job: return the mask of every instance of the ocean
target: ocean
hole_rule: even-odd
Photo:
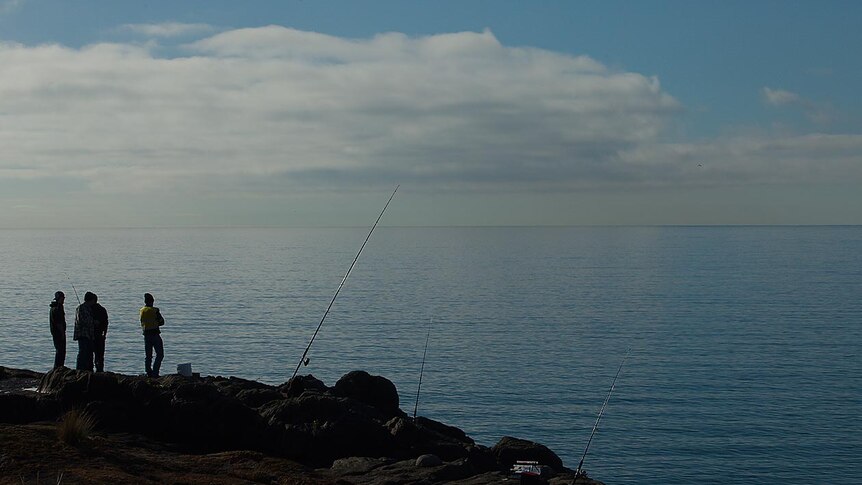
[[[490,446],[506,435],[537,441],[551,447],[571,469],[577,466],[600,408],[623,357],[630,351],[583,466],[590,475],[609,484],[784,483],[850,484],[862,481],[862,227],[601,227],[377,228],[312,345],[309,366],[300,368],[333,386],[342,374],[358,369],[389,378],[398,387],[403,411],[413,413],[426,336],[431,330],[418,405],[419,414],[463,429],[480,444]],[[65,292],[69,340],[68,365],[73,366],[77,348],[70,338],[77,292],[94,291],[110,316],[105,369],[128,374],[143,374],[143,342],[137,317],[146,291],[152,293],[166,320],[164,374],[187,362],[204,375],[237,376],[279,385],[291,376],[333,295],[368,232],[368,227],[296,229],[148,229],[0,230],[0,365],[46,371],[52,366],[53,349],[48,327],[48,305],[57,289]]]

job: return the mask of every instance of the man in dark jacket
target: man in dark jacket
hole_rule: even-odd
[[[95,368],[96,372],[104,372],[104,362],[106,335],[108,326],[108,314],[106,310],[102,305],[98,303],[98,296],[93,294],[93,316],[95,320],[94,358]]]
[[[76,310],[73,340],[77,341],[79,350],[75,369],[93,372],[96,328],[95,311],[94,307],[96,298],[95,294],[86,291],[84,298],[84,302],[78,306]]]
[[[57,291],[54,296],[54,300],[50,303],[49,320],[49,324],[55,350],[54,368],[63,367],[65,362],[66,346],[66,325],[64,307],[65,294],[61,291]]]

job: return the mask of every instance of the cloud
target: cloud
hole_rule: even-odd
[[[125,24],[119,30],[152,37],[161,37],[166,38],[205,34],[211,33],[216,30],[213,26],[207,24],[193,23],[195,24],[171,22],[154,24]]]
[[[827,125],[833,122],[837,117],[836,110],[827,104],[820,103],[804,98],[796,93],[779,89],[772,89],[768,87],[763,87],[761,92],[764,102],[769,105],[777,107],[786,106],[794,106],[800,108],[808,120],[819,125]]]
[[[612,69],[587,56],[571,56],[539,49],[503,46],[491,32],[464,32],[416,37],[390,32],[366,39],[348,39],[276,26],[222,32],[176,48],[182,55],[160,56],[146,46],[106,43],[77,48],[53,45],[0,44],[0,63],[7,74],[0,79],[0,179],[25,181],[35,187],[41,179],[62,174],[83,190],[112,196],[182,194],[261,198],[329,188],[378,188],[403,183],[425,191],[526,191],[535,193],[580,189],[802,180],[813,173],[822,179],[860,177],[851,157],[860,149],[858,136],[714,140],[697,144],[667,143],[663,131],[684,109],[654,77]],[[780,90],[768,90],[775,98],[788,99]]]
[[[0,47],[0,60],[10,74],[0,81],[0,95],[3,99],[2,164],[28,165],[28,176],[62,169],[80,175],[99,191],[138,191],[183,186],[190,190],[207,190],[197,184],[202,179],[226,179],[239,188],[273,178],[306,187],[333,179],[374,180],[380,173],[425,184],[455,186],[540,184],[576,179],[613,161],[622,149],[656,138],[667,118],[680,110],[679,104],[662,90],[657,79],[635,73],[614,71],[589,58],[567,56],[546,51],[502,46],[491,32],[449,34],[412,38],[399,34],[383,34],[370,39],[346,39],[274,26],[225,32],[186,46],[187,57],[159,58],[142,46],[100,43],[77,50],[57,45],[35,47],[7,44]]]
[[[761,91],[764,101],[768,104],[774,106],[780,106],[797,103],[801,100],[798,94],[789,91],[778,89],[773,89],[765,86]]]

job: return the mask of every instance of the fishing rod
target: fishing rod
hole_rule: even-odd
[[[604,411],[615,388],[615,384],[622,368],[629,354],[630,349],[628,349],[624,357],[612,382],[612,384],[604,401],[601,407],[596,421],[593,427],[582,457],[579,463],[572,482],[573,485],[582,472],[582,467],[592,440],[596,432]]]
[[[68,275],[69,274],[65,274],[70,284],[71,285],[76,296],[77,302],[78,300],[79,305],[81,305],[81,301],[79,297],[75,287],[71,279]]]
[[[413,417],[414,423],[416,420],[422,379],[427,352],[428,344],[429,343],[431,326],[433,322],[433,316],[429,322],[428,329],[426,336],[425,348],[423,354],[422,364],[420,370],[419,381],[417,389],[416,400],[414,408]]]
[[[314,341],[340,292],[363,250],[386,210],[389,204],[394,197],[400,185],[397,185],[368,234],[360,248],[357,254],[340,283],[316,329],[303,353],[301,358],[295,370],[291,379],[295,378],[301,366],[305,365],[307,366],[310,360],[307,355]]]

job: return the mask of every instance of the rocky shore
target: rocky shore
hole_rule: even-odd
[[[390,380],[361,371],[349,372],[331,387],[310,375],[300,376],[278,387],[233,377],[166,376],[156,379],[110,373],[90,373],[61,368],[45,373],[0,367],[0,483],[189,483],[299,483],[364,484],[455,483],[479,485],[506,481],[560,484],[572,484],[574,476],[555,453],[543,445],[507,436],[491,448],[477,444],[458,428],[422,417],[414,420],[400,410],[398,392]],[[79,410],[93,419],[94,427],[83,442],[71,446],[58,438],[56,428],[69,410]],[[539,462],[540,477],[511,475],[512,464],[523,460]],[[576,484],[601,484],[585,477],[578,477]]]

